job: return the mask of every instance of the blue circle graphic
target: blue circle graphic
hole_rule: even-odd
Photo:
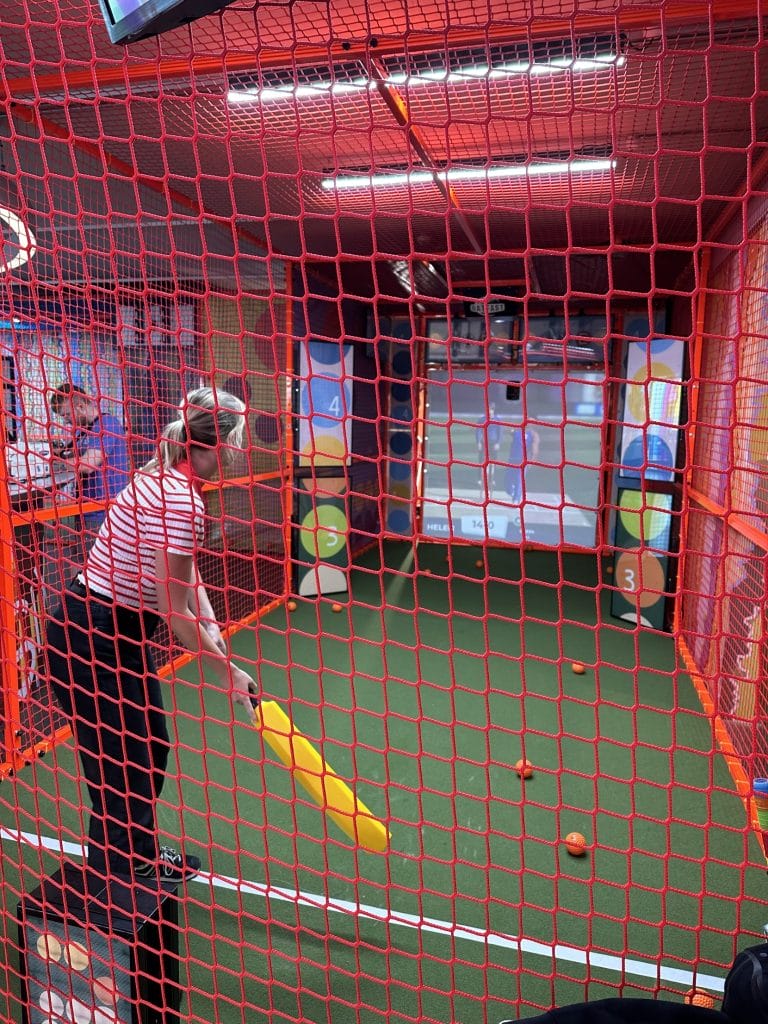
[[[391,532],[402,534],[410,532],[411,528],[411,522],[410,517],[407,511],[400,509],[389,510],[387,522],[388,527]]]
[[[351,346],[347,344],[341,344],[337,342],[332,342],[312,340],[308,346],[310,358],[314,363],[318,363],[326,366],[339,366]]]
[[[677,339],[660,338],[655,338],[651,340],[651,356],[655,357],[683,343]]]
[[[396,402],[410,404],[411,400],[411,390],[408,384],[400,382],[393,382],[391,388],[391,397]]]
[[[622,466],[629,469],[636,469],[636,473],[624,473],[629,477],[640,477],[642,472],[642,476],[647,479],[667,480],[671,478],[674,465],[674,456],[664,439],[656,434],[650,432],[646,435],[638,435],[630,442],[621,459]]]
[[[396,405],[391,408],[390,412],[391,418],[399,422],[410,423],[413,418],[413,411],[410,405]]]
[[[411,476],[411,464],[408,462],[392,461],[389,464],[389,476],[392,481],[396,481],[409,480]]]
[[[338,378],[313,376],[307,381],[302,381],[300,397],[302,413],[311,419],[314,428],[322,430],[335,430],[351,412],[351,388],[348,383],[344,383]]]
[[[637,314],[639,315],[629,316],[625,319],[623,327],[623,332],[627,337],[646,338],[651,332],[648,316],[647,314]]]
[[[392,362],[392,367],[395,374],[401,377],[410,377],[412,373],[412,361],[410,352],[403,348],[394,355]]]
[[[410,453],[413,442],[411,434],[403,431],[398,431],[391,434],[389,440],[390,451],[397,455],[404,456]]]

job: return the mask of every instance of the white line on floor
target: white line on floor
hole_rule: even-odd
[[[694,986],[721,993],[724,988],[724,978],[706,974],[696,974],[651,962],[627,959],[559,944],[542,943],[508,934],[491,932],[436,919],[401,912],[326,896],[202,872],[193,880],[198,884],[298,905],[343,914],[463,940],[567,962],[616,973],[623,977],[630,976],[670,983],[688,989]],[[0,827],[0,840],[47,850],[56,853],[82,857],[85,849],[79,845]]]

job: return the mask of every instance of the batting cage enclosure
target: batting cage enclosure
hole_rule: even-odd
[[[768,552],[768,94],[764,12],[758,0],[353,3],[100,4],[93,0],[0,0],[0,358],[3,452],[0,462],[0,822],[3,929],[0,1018],[21,1024],[245,1021],[499,1023],[575,1002],[625,996],[717,1008],[736,952],[759,942],[766,919],[768,809],[766,703],[766,556]]]

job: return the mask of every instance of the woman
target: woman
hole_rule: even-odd
[[[181,645],[200,656],[203,669],[212,671],[252,717],[257,687],[253,679],[230,661],[195,561],[204,533],[204,505],[200,490],[242,446],[245,405],[230,393],[203,387],[190,393],[180,405],[179,415],[163,432],[156,458],[139,471],[113,501],[81,573],[73,581],[47,627],[47,657],[52,687],[71,724],[92,802],[88,843],[88,866],[101,874],[183,880],[200,870],[200,858],[158,844],[155,803],[163,785],[170,747],[160,687],[152,657],[151,637],[163,617]]]

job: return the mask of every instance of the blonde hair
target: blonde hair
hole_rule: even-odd
[[[168,469],[180,462],[187,454],[188,446],[221,450],[223,462],[232,458],[236,449],[242,448],[246,406],[240,399],[228,392],[210,387],[202,387],[188,393],[180,404],[178,417],[166,426],[162,434],[155,457],[144,468],[146,472],[162,467]]]

